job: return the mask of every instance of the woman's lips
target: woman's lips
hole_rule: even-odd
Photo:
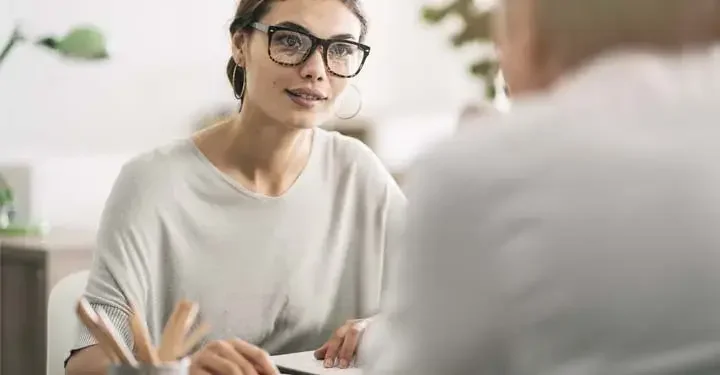
[[[289,98],[296,104],[304,108],[309,109],[313,108],[318,105],[323,101],[327,99],[323,94],[318,91],[310,89],[295,89],[291,90],[285,90]]]

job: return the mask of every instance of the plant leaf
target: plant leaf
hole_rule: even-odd
[[[494,77],[497,73],[498,69],[498,65],[496,61],[487,59],[489,60],[482,60],[473,64],[471,67],[471,71],[473,75],[484,77],[490,77],[490,76]]]
[[[460,17],[464,24],[460,32],[451,36],[451,41],[454,46],[458,47],[475,42],[480,43],[485,43],[490,42],[491,32],[491,20],[492,14],[490,10],[484,8],[482,9],[475,5],[474,0],[453,0],[449,4],[442,6],[427,6],[423,8],[423,18],[429,23],[433,24],[437,23],[451,15],[456,15]],[[499,70],[498,63],[493,59],[481,59],[473,64],[470,68],[471,73],[481,79],[486,83],[486,95],[493,97],[496,95],[495,78]]]

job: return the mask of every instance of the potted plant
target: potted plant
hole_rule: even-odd
[[[450,38],[455,47],[460,47],[470,43],[479,43],[486,44],[490,43],[491,14],[490,9],[483,9],[477,6],[474,0],[454,0],[447,4],[439,6],[427,6],[423,8],[422,13],[423,19],[430,24],[437,24],[446,19],[452,16],[459,16],[463,21],[464,25],[461,31]],[[474,75],[482,79],[485,86],[485,97],[490,100],[494,99],[497,94],[495,80],[499,71],[497,60],[493,57],[489,56],[484,56],[479,58],[470,66],[470,72]]]

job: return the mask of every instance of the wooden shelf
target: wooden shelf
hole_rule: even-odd
[[[46,235],[24,236],[0,236],[0,316],[0,373],[9,375],[20,374],[42,374],[46,373],[47,337],[47,304],[50,291],[59,280],[72,273],[90,268],[95,245],[94,234],[90,233],[56,230]]]

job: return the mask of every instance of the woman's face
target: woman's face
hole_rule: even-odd
[[[236,33],[233,39],[233,53],[236,63],[246,69],[246,80],[244,109],[259,110],[277,122],[293,127],[305,128],[314,126],[322,122],[332,114],[335,101],[345,89],[349,79],[336,76],[329,72],[322,56],[322,48],[318,47],[302,64],[295,66],[284,66],[270,58],[268,33],[252,29],[251,33]],[[268,26],[285,26],[308,33],[322,39],[345,39],[358,42],[361,32],[361,23],[354,13],[339,0],[286,0],[272,2],[269,12],[258,22]],[[292,51],[307,47],[307,41],[277,33],[273,38],[273,59],[278,60],[290,58]],[[345,50],[335,48],[336,56]]]

